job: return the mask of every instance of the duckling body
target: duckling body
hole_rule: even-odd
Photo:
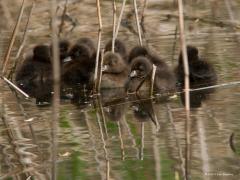
[[[141,90],[145,90],[150,88],[150,80],[153,64],[151,60],[146,57],[140,56],[138,56],[132,60],[131,66],[131,70],[130,75],[127,82],[126,83],[126,90],[129,92],[134,92],[141,86]],[[159,62],[155,64],[157,67],[155,76],[154,87],[155,91],[160,92],[166,92],[171,91],[175,89],[175,83],[176,83],[174,75],[168,67],[167,64],[162,61],[156,58]],[[144,82],[143,86],[140,84]]]
[[[120,39],[115,39],[114,50],[114,52],[119,54],[125,62],[126,63],[128,63],[128,60],[127,49],[123,41],[119,40]],[[112,40],[109,40],[105,47],[105,52],[112,51]]]
[[[82,38],[77,41],[77,43],[69,50],[69,55],[72,60],[71,61],[64,64],[63,69],[62,78],[65,84],[70,85],[75,85],[79,84],[81,85],[85,85],[90,88],[92,84],[92,78],[94,70],[95,64],[96,48],[92,45],[94,44],[91,39],[87,38]]]
[[[187,46],[187,51],[189,67],[189,76],[190,84],[191,88],[196,87],[208,86],[216,84],[217,80],[216,72],[215,71],[212,65],[203,59],[199,58],[198,54],[198,50],[196,47],[192,46]],[[175,69],[175,74],[177,78],[178,83],[180,83],[180,86],[184,86],[184,71],[183,62],[182,53],[180,53],[178,66]]]
[[[122,58],[120,54],[116,53],[108,52],[106,53],[105,53],[103,61],[103,73],[102,77],[101,86],[103,88],[115,88],[124,87],[125,82],[127,78],[129,71],[129,70],[125,62]]]
[[[42,85],[42,84],[46,84],[51,85],[52,83],[52,71],[50,54],[50,50],[49,46],[41,45],[39,45],[35,47],[33,51],[33,55],[28,56],[20,67],[16,74],[15,80],[17,85],[22,89],[31,95],[32,94],[34,95],[36,93],[32,93],[34,91],[38,89],[36,88]]]

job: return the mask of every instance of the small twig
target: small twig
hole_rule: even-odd
[[[32,15],[33,10],[35,6],[35,0],[32,3],[30,11],[28,17],[26,25],[24,31],[23,36],[21,42],[21,44],[16,55],[14,59],[14,63],[11,69],[11,71],[8,76],[8,78],[10,78],[16,69],[17,63],[19,61],[17,61],[20,56],[22,51],[24,47],[26,42],[27,32],[29,27],[29,23]]]
[[[59,31],[58,36],[60,36],[60,33],[61,35],[63,29],[65,16],[67,11],[68,4],[68,0],[66,0],[65,3],[62,15],[61,19],[61,23],[59,27]]]
[[[22,3],[21,8],[19,13],[18,18],[13,31],[10,42],[5,55],[4,58],[2,70],[2,74],[3,76],[7,67],[8,62],[10,57],[10,54],[16,38],[16,36],[18,32],[19,27],[22,17],[25,6],[25,0],[23,0]]]
[[[139,40],[139,43],[142,47],[143,43],[142,45],[142,39],[140,25],[139,21],[138,12],[136,0],[133,0],[134,6],[135,15],[137,27]]]
[[[152,68],[151,80],[150,89],[150,97],[153,97],[154,84],[156,72],[156,68],[157,68],[153,63]]]
[[[97,91],[97,85],[98,81],[97,83],[98,76],[99,72],[98,74],[99,66],[98,68],[99,64],[99,60],[100,50],[101,43],[102,27],[101,11],[100,6],[100,0],[96,0],[97,8],[98,20],[99,24],[98,39],[97,51],[96,58],[95,67],[94,82],[94,86],[93,93],[96,93]]]
[[[115,0],[112,0],[113,15],[113,20],[112,35],[112,51],[114,54],[115,44],[115,37],[116,23],[116,4]]]
[[[118,33],[120,26],[122,18],[123,13],[125,8],[126,0],[123,0],[123,1],[120,14],[119,16],[117,25],[114,39],[116,39],[118,35]]]
[[[27,98],[29,98],[29,95],[27,94],[19,88],[6,78],[5,77],[1,77],[2,79],[10,85],[16,90],[26,97]]]

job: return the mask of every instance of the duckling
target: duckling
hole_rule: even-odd
[[[91,40],[88,38],[83,39],[83,38],[78,40],[76,44],[71,48],[69,52],[69,56],[72,60],[64,65],[63,68],[62,78],[65,84],[70,85],[75,85],[79,84],[82,85],[86,85],[89,89],[92,85],[92,80],[95,64],[95,50],[91,44]]]
[[[102,68],[103,73],[102,77],[101,86],[103,88],[115,88],[124,87],[125,82],[127,78],[129,70],[126,64],[120,55],[121,54],[116,53],[109,52],[105,53],[103,61],[103,70]]]
[[[127,50],[125,45],[121,40],[117,39],[115,39],[115,43],[114,50],[115,53],[119,53],[123,60],[127,63],[128,63],[128,59]],[[109,40],[105,47],[105,52],[112,51],[112,40]]]
[[[148,57],[150,53],[149,52],[147,48],[142,46],[136,46],[130,51],[129,56],[128,63],[131,63],[133,59],[139,56],[141,56],[149,58],[150,57]]]
[[[47,84],[51,84],[52,82],[52,72],[51,61],[50,50],[49,46],[43,45],[37,45],[33,50],[33,55],[28,56],[20,67],[16,74],[15,80],[17,85],[26,92],[31,94],[32,90],[37,88],[39,85],[47,83]]]
[[[216,84],[217,80],[217,76],[213,66],[209,63],[203,59],[199,58],[198,54],[198,50],[196,47],[192,46],[187,46],[187,51],[189,67],[189,74],[190,86],[191,88],[196,87],[210,86]],[[184,73],[183,60],[182,53],[180,53],[178,62],[178,66],[175,69],[175,73],[178,83],[180,83],[180,86],[183,87],[184,85]]]
[[[146,80],[145,86],[141,87],[146,90],[146,84],[147,86],[150,82],[150,78],[152,70],[153,64],[150,59],[146,57],[140,56],[133,59],[131,65],[131,71],[128,79],[125,85],[126,90],[129,92],[135,92],[140,87],[142,83]],[[155,64],[157,67],[155,77],[154,85],[154,89],[159,92],[163,92],[175,90],[175,83],[176,83],[174,75],[168,67],[167,64],[162,61]]]

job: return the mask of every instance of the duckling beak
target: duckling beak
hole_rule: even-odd
[[[110,68],[109,67],[108,65],[104,65],[102,68],[102,72],[106,71]]]
[[[134,70],[130,73],[129,77],[130,75],[130,78],[133,78],[137,76],[137,72],[138,71]]]
[[[64,63],[72,61],[72,58],[69,56],[64,59],[63,60]]]

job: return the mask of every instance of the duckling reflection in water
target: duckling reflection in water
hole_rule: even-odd
[[[96,50],[94,46],[94,44],[91,39],[87,38],[82,38],[77,41],[77,42],[70,50],[69,55],[70,61],[63,66],[63,68],[62,79],[64,83],[71,86],[74,85],[79,85],[86,86],[89,90],[92,86],[93,76],[95,64]]]
[[[192,46],[187,46],[187,52],[189,64],[189,72],[190,88],[192,89],[215,85],[217,82],[217,76],[213,66],[209,63],[203,59],[199,58],[198,54],[198,50],[196,47]],[[210,88],[212,89],[200,90],[190,92],[190,106],[193,108],[201,107],[203,101],[209,98],[209,95],[215,91],[215,88]],[[180,91],[182,91],[184,87],[184,75],[183,60],[182,53],[180,53],[179,58],[178,66],[175,68],[175,72],[178,82],[180,86],[179,87]],[[185,105],[185,101],[184,94],[183,92],[181,95],[181,100],[184,105]]]
[[[103,88],[115,88],[124,87],[125,82],[127,78],[129,71],[129,70],[126,64],[122,58],[118,53],[106,52],[103,59],[103,67],[102,71],[103,73],[102,77],[101,86]]]
[[[126,47],[124,43],[122,43],[124,42],[118,39],[115,39],[114,50],[114,52],[119,54],[125,62],[127,65],[128,61],[127,49]],[[112,40],[109,40],[105,47],[105,52],[112,51]]]
[[[153,66],[153,63],[147,57],[139,56],[132,60],[131,67],[131,71],[128,79],[125,86],[127,92],[131,92],[129,93],[136,92],[138,89],[140,85],[141,87],[141,90],[145,90],[149,88],[150,86],[150,78]],[[154,90],[158,92],[166,92],[170,91],[175,90],[175,78],[173,74],[165,63],[163,61],[156,64],[155,65],[157,66],[154,84]],[[142,87],[141,84],[145,81],[147,81],[145,82]]]

